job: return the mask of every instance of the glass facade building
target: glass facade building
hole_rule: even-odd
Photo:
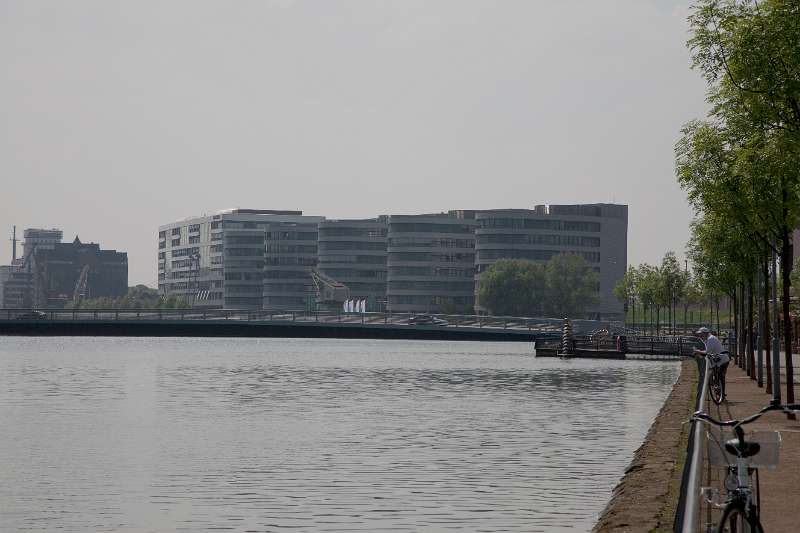
[[[513,209],[482,211],[476,213],[476,296],[479,289],[481,275],[499,259],[519,259],[543,262],[560,253],[573,253],[582,256],[594,270],[599,273],[600,281],[598,289],[599,303],[589,308],[589,313],[598,318],[622,318],[623,306],[613,295],[613,287],[623,276],[627,267],[627,206],[612,204],[583,204],[579,205],[538,205],[533,210]],[[479,301],[476,307],[481,310]]]
[[[425,313],[471,313],[474,303],[475,224],[475,211],[451,211],[447,213],[420,215],[391,215],[388,220],[387,307],[389,311]]]
[[[372,219],[350,220],[326,220],[319,223],[319,270],[326,275],[348,286],[351,299],[367,300],[369,311],[382,311],[386,309],[388,225],[386,215]]]

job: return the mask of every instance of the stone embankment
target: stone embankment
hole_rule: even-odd
[[[612,493],[612,497],[594,529],[597,533],[646,532],[672,531],[686,453],[689,425],[685,424],[694,410],[698,376],[697,365],[694,360],[682,360],[681,374],[669,396],[650,429],[643,444],[636,452],[633,459],[624,476]]]

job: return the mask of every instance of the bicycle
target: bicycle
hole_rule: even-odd
[[[709,392],[712,400],[716,405],[720,405],[725,399],[725,393],[723,380],[719,365],[720,357],[721,356],[712,354],[708,356],[711,358],[710,372],[711,371],[708,384]]]
[[[700,420],[721,427],[732,427],[736,437],[725,441],[724,448],[728,455],[735,457],[734,465],[723,451],[728,471],[725,481],[727,497],[723,505],[716,505],[725,508],[717,528],[717,533],[764,533],[759,514],[760,496],[757,490],[755,500],[751,484],[751,478],[754,472],[756,476],[756,490],[758,486],[758,468],[753,464],[760,464],[752,459],[762,451],[762,443],[746,440],[742,426],[751,423],[769,411],[782,411],[786,413],[800,410],[800,404],[777,405],[773,404],[763,408],[755,414],[740,420],[720,421],[701,411],[696,411],[691,420]],[[774,463],[777,464],[777,456],[778,440],[774,444]],[[713,504],[713,500],[707,500]]]

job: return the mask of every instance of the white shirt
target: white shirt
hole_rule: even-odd
[[[727,363],[730,361],[730,357],[726,354],[720,354],[723,350],[722,343],[715,335],[710,335],[705,342],[705,346],[707,355],[718,355],[720,359],[719,360],[719,365]]]

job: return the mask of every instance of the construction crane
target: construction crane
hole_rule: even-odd
[[[350,290],[346,285],[330,277],[316,269],[311,269],[310,274],[316,290],[316,303],[332,307],[339,309],[350,296]]]
[[[77,302],[81,299],[86,298],[88,276],[90,268],[89,264],[84,265],[78,278],[75,287],[73,295],[73,302]]]

